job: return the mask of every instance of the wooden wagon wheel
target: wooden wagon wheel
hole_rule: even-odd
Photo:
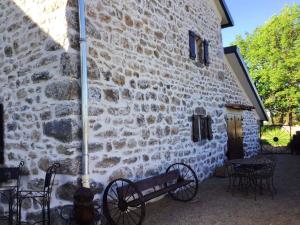
[[[186,181],[190,181],[188,184],[181,187],[173,191],[170,191],[169,194],[174,200],[185,202],[192,200],[196,195],[198,190],[198,179],[196,174],[191,167],[183,163],[175,163],[167,168],[166,173],[167,173],[174,170],[178,170],[180,175],[179,174],[179,178],[172,183],[165,184],[168,186],[173,184],[182,182]]]
[[[103,199],[103,212],[110,225],[141,225],[143,220],[145,216],[145,204],[143,201],[143,196],[134,183],[129,180],[120,178],[113,181],[107,186],[104,192]]]

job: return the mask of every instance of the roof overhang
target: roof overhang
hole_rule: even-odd
[[[234,22],[229,11],[227,6],[225,2],[225,0],[213,0],[221,16],[221,28],[231,27],[234,26]]]
[[[244,90],[249,99],[255,108],[256,111],[260,119],[261,120],[265,121],[269,120],[267,114],[260,97],[254,84],[250,76],[246,65],[241,55],[237,46],[231,46],[229,47],[225,47],[224,50],[225,56],[236,77]]]

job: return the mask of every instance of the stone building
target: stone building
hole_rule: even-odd
[[[97,193],[101,194],[104,186],[111,180],[118,177],[138,179],[162,172],[173,162],[183,161],[191,165],[195,170],[200,180],[210,177],[217,166],[222,165],[227,157],[250,156],[259,152],[259,121],[268,119],[255,88],[252,83],[242,59],[237,49],[233,47],[223,49],[221,29],[234,24],[223,0],[128,0],[124,1],[110,0],[85,0],[86,12],[88,57],[89,99],[89,132],[90,172],[91,182]],[[53,195],[53,206],[67,203],[72,200],[72,194],[76,187],[80,172],[81,159],[80,62],[78,9],[76,0],[1,0],[0,8],[0,102],[3,107],[3,147],[0,151],[4,158],[4,166],[17,165],[20,160],[24,160],[26,164],[26,175],[22,179],[23,188],[36,188],[43,185],[44,170],[53,162],[59,162],[63,165],[59,172]],[[234,146],[239,146],[240,150],[230,155],[228,139],[229,120],[240,120],[239,143],[235,138]],[[23,206],[30,213],[38,210],[30,201]]]

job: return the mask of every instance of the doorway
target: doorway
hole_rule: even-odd
[[[229,160],[242,158],[244,157],[243,142],[243,138],[242,119],[242,115],[238,114],[229,113],[226,118],[227,122],[227,127],[228,141],[227,143],[228,147],[227,156]]]

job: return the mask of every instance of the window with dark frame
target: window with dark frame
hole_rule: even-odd
[[[203,43],[203,61],[204,65],[208,66],[209,64],[209,42],[206,40],[204,40]]]
[[[199,142],[203,140],[212,140],[213,137],[212,132],[212,120],[210,116],[197,115],[193,115],[192,120],[192,138],[193,142]]]
[[[191,59],[201,63],[208,67],[209,63],[209,43],[207,40],[203,39],[198,35],[194,34],[196,33],[192,31],[189,31],[189,47],[190,57]]]
[[[0,164],[3,164],[4,162],[4,111],[3,104],[0,104]]]

